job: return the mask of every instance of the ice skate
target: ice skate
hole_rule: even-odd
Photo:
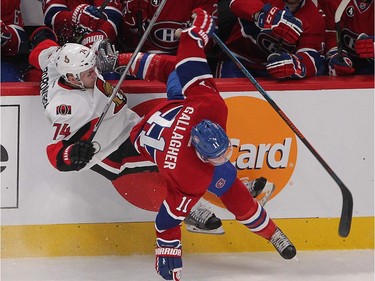
[[[199,233],[212,234],[224,234],[224,228],[222,227],[222,223],[220,219],[216,217],[214,213],[208,209],[203,206],[199,206],[199,207],[191,211],[189,215],[184,219],[186,225],[186,229],[191,232]]]
[[[276,229],[269,241],[272,243],[275,248],[284,259],[292,259],[296,254],[296,249],[295,247],[282,231],[278,228],[276,228]]]
[[[264,206],[268,201],[275,189],[275,185],[272,183],[267,181],[267,179],[263,177],[258,178],[254,180],[250,181],[248,177],[245,177],[240,179],[245,185],[253,197],[254,198],[258,197],[261,193],[265,195],[259,200],[258,200],[261,205]]]

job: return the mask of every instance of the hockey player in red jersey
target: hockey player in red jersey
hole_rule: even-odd
[[[1,17],[0,21],[1,29],[1,82],[22,81],[22,72],[15,64],[15,56],[18,54],[27,52],[27,39],[24,27],[23,18],[20,9],[20,0],[3,0],[1,3]]]
[[[342,49],[343,49],[341,56],[338,53],[335,24],[335,12],[341,1],[341,0],[322,1],[318,0],[318,5],[325,16],[326,28],[326,57],[330,76],[341,76],[355,74],[374,74],[374,5],[373,0],[350,0],[343,12],[340,20]]]
[[[324,21],[312,0],[233,0],[230,4],[231,11],[239,18],[239,22],[234,26],[231,34],[226,41],[227,46],[241,61],[254,76],[269,76],[280,79],[288,78],[299,79],[320,75],[324,72],[324,67],[322,54],[324,41]],[[243,77],[242,72],[228,59],[224,56],[223,61],[218,64],[216,77]]]
[[[178,40],[175,35],[176,29],[184,29],[188,26],[191,16],[192,10],[199,7],[205,10],[214,17],[216,17],[217,9],[217,0],[185,0],[183,1],[167,1],[162,11],[158,17],[142,49],[144,52],[176,54],[178,44]],[[143,31],[153,16],[156,10],[160,4],[162,0],[125,0],[124,9],[123,29],[121,37],[123,44],[128,51],[135,48]]]
[[[44,21],[45,25],[52,28],[58,36],[60,46],[67,42],[74,43],[81,43],[86,46],[91,46],[95,41],[107,38],[112,42],[116,40],[122,20],[122,4],[120,0],[110,0],[103,9],[100,8],[106,0],[75,0],[71,1],[63,0],[43,0],[42,4],[44,16]]]
[[[176,71],[170,75],[168,88],[172,88],[177,84],[181,84],[182,90],[170,95],[169,100],[156,107],[135,126],[131,133],[131,139],[138,151],[147,159],[156,163],[160,172],[165,178],[167,182],[167,195],[160,208],[155,220],[156,236],[156,260],[155,265],[157,273],[167,280],[181,280],[182,258],[181,233],[180,224],[189,213],[192,208],[207,190],[218,196],[230,212],[234,214],[237,220],[247,226],[250,230],[271,242],[283,258],[290,259],[294,257],[296,253],[295,247],[269,217],[265,210],[250,194],[240,179],[236,178],[237,172],[229,160],[232,148],[228,137],[225,132],[227,117],[227,108],[217,89],[207,62],[204,48],[208,41],[210,33],[214,31],[215,27],[209,14],[201,9],[194,10],[195,17],[192,26],[182,32],[176,60]]]
[[[112,93],[113,86],[106,82],[98,72],[96,65],[103,72],[113,70],[117,57],[107,41],[97,41],[91,49],[76,43],[68,43],[61,47],[56,42],[56,36],[51,29],[45,27],[35,32],[33,36],[32,45],[35,46],[30,55],[30,64],[43,71],[40,93],[47,120],[51,122],[51,141],[47,148],[47,155],[50,162],[58,171],[81,171],[90,169],[100,174],[110,180],[114,180],[122,175],[127,174],[158,170],[154,163],[147,160],[136,151],[130,141],[129,134],[134,125],[142,119],[128,107],[126,95],[121,91],[117,94],[92,143],[88,141],[94,127],[108,100],[108,96]],[[196,232],[204,232],[214,234],[221,232],[221,221],[210,211],[201,206],[197,206],[196,212],[191,214],[190,221],[194,228],[188,230]],[[262,178],[248,183],[249,189],[256,197],[263,190],[266,180]],[[167,61],[170,66],[166,70],[171,72],[175,62]],[[158,65],[151,66],[154,72],[159,72]],[[95,154],[93,142],[97,150]]]

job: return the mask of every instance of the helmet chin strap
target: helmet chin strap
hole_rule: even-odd
[[[72,75],[74,80],[75,81],[78,83],[74,83],[69,80],[67,74],[66,77],[62,76],[63,80],[65,84],[74,88],[80,89],[82,90],[86,90],[86,88],[84,86],[83,82],[79,79],[75,78],[74,76],[75,75],[69,74]]]

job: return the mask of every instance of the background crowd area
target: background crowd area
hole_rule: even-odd
[[[304,79],[321,75],[341,76],[350,75],[374,75],[374,7],[373,0],[350,0],[345,7],[341,16],[339,25],[335,25],[335,13],[342,0],[186,0],[182,1],[168,0],[141,50],[142,52],[175,55],[178,47],[178,40],[175,35],[174,30],[188,28],[192,13],[199,6],[216,18],[217,34],[226,45],[255,77],[267,77],[271,80],[287,80]],[[128,53],[134,50],[162,0],[40,0],[31,8],[40,9],[44,19],[38,19],[43,25],[29,25],[22,16],[30,13],[22,3],[30,0],[1,0],[1,82],[40,82],[42,71],[33,68],[29,65],[28,57],[34,45],[45,39],[56,40],[60,46],[66,43],[79,43],[89,47],[97,40],[108,39],[120,53]],[[242,72],[213,41],[206,48],[207,57],[215,78],[243,77]],[[119,79],[119,73],[114,73],[106,79]],[[341,36],[337,40],[338,26]],[[55,38],[49,30],[55,33]]]

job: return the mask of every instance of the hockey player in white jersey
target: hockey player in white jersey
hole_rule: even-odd
[[[137,173],[151,171],[157,171],[155,164],[144,159],[134,148],[129,139],[129,134],[134,125],[140,121],[140,117],[128,107],[126,95],[120,90],[116,95],[93,140],[89,141],[94,128],[114,88],[111,84],[105,81],[99,72],[114,69],[117,58],[117,54],[106,40],[97,42],[90,48],[74,43],[68,43],[63,46],[58,46],[54,32],[45,27],[32,34],[32,43],[34,47],[29,57],[30,64],[43,71],[40,87],[41,100],[45,110],[45,115],[51,124],[50,142],[46,150],[49,161],[58,171],[78,171],[90,169],[102,175],[108,179],[113,180],[125,174]],[[207,208],[207,204],[199,203],[185,220],[188,230],[201,233],[224,234],[221,221]],[[267,181],[263,178],[245,182],[255,198],[262,191]]]

